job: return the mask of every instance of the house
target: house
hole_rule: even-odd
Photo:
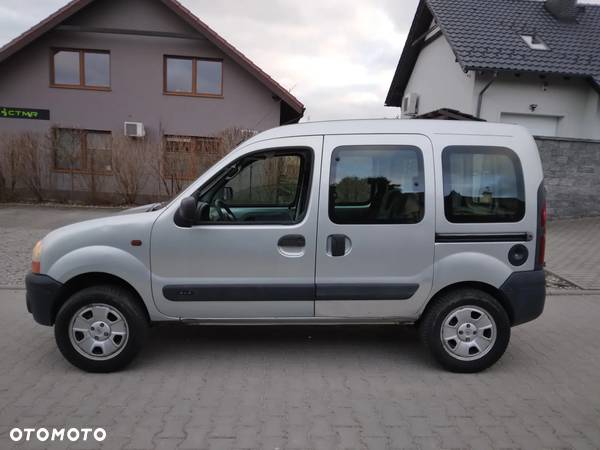
[[[439,110],[456,110],[465,115],[491,121],[522,124],[537,136],[589,139],[600,139],[600,5],[578,4],[576,0],[420,0],[407,40],[385,102],[387,106],[403,107],[403,117],[426,115]]]
[[[74,0],[0,49],[0,133],[32,132],[52,134],[51,174],[57,190],[70,189],[74,174],[110,176],[115,167],[111,152],[111,139],[128,135],[132,144],[151,139],[161,143],[166,152],[186,154],[195,149],[209,150],[220,132],[232,128],[253,132],[300,121],[305,108],[299,100],[183,6],[175,0]],[[197,171],[191,171],[185,158],[177,163],[181,173],[168,174],[176,178],[194,178]],[[153,188],[145,187],[149,195],[157,189],[155,182]]]

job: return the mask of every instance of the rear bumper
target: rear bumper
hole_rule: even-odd
[[[542,314],[544,308],[546,295],[545,284],[545,274],[544,270],[535,270],[537,271],[517,272],[513,273],[504,283],[500,288],[508,304],[511,316],[513,326],[519,325],[534,320]]]
[[[62,287],[62,284],[48,276],[39,274],[29,273],[26,278],[26,295],[27,309],[33,316],[35,321],[40,324],[48,326],[52,326],[54,323],[56,309],[59,299],[59,294]]]

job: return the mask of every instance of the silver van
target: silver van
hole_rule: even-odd
[[[533,320],[542,313],[545,299],[544,258],[546,217],[542,167],[535,142],[524,128],[506,124],[420,120],[365,120],[298,124],[266,131],[244,143],[200,177],[169,204],[139,208],[109,217],[75,224],[53,231],[34,247],[32,271],[27,278],[27,306],[37,323],[54,327],[58,347],[69,362],[88,372],[110,372],[124,367],[140,351],[150,325],[171,320],[189,324],[297,324],[416,323],[426,346],[441,366],[456,372],[477,372],[490,366],[502,356],[509,342],[511,327]]]

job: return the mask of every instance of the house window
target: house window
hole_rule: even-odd
[[[181,95],[222,97],[222,60],[195,58],[166,56],[164,63],[164,91],[166,94]]]
[[[86,50],[56,49],[52,51],[51,72],[51,85],[55,87],[63,87],[87,89],[110,89],[110,54],[108,51]]]
[[[168,178],[186,180],[192,180],[196,178],[221,158],[222,154],[222,149],[221,142],[218,138],[168,135],[164,137],[164,148],[162,166],[163,177]]]
[[[112,169],[111,136],[111,132],[57,128],[54,133],[54,170],[58,171],[79,172],[105,174],[111,173]]]

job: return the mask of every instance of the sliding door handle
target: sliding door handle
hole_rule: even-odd
[[[327,248],[327,252],[330,256],[335,257],[339,257],[344,256],[349,253],[351,246],[351,242],[347,235],[331,235],[328,237]]]

